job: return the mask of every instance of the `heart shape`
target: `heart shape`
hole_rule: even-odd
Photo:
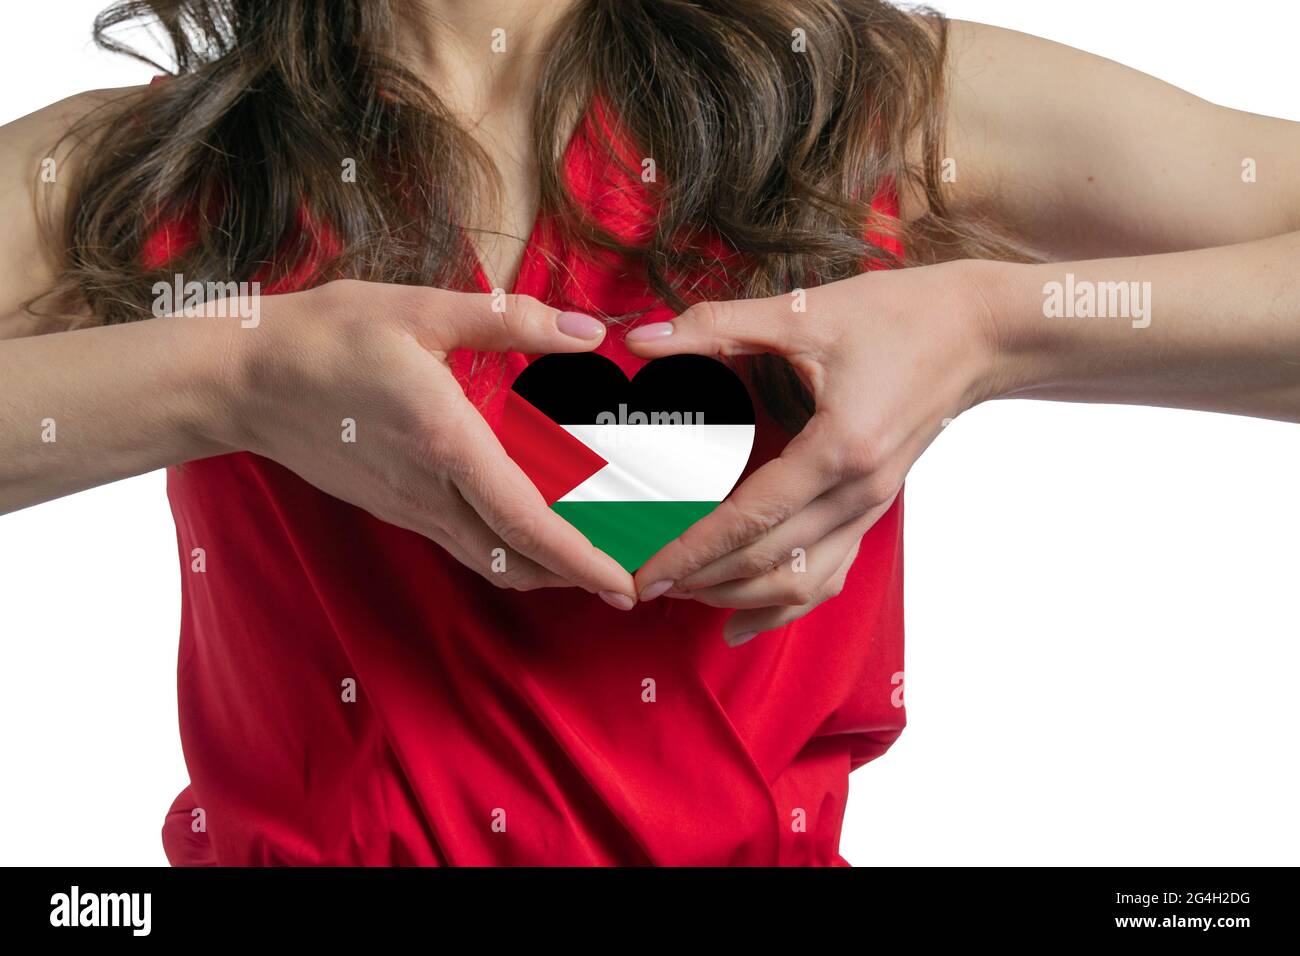
[[[629,380],[615,362],[593,352],[543,355],[519,374],[507,396],[498,433],[505,450],[536,485],[548,505],[627,570],[634,573],[654,553],[716,507],[729,494],[747,465],[754,439],[754,409],[747,390],[733,370],[713,359],[692,354],[653,359]]]

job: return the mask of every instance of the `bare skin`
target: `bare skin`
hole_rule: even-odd
[[[628,341],[637,354],[775,352],[789,357],[817,397],[818,415],[784,454],[739,487],[723,506],[654,556],[636,575],[642,600],[667,592],[741,610],[728,621],[723,635],[734,645],[795,619],[839,592],[861,536],[891,504],[913,462],[951,419],[980,401],[1006,396],[1181,407],[1300,421],[1300,284],[1294,266],[1300,239],[1300,125],[1216,106],[1119,64],[1021,33],[956,22],[949,65],[951,93],[947,153],[957,161],[951,199],[960,209],[995,216],[1028,246],[1057,263],[1032,266],[966,262],[861,276],[809,291],[806,315],[794,315],[789,298],[700,305],[670,324],[634,331]],[[1067,275],[1091,282],[1150,281],[1156,318],[1144,329],[1123,318],[1044,318],[1044,286]],[[795,546],[807,551],[807,573],[794,574],[788,561]],[[1266,171],[1254,182],[1242,181],[1244,158]]]
[[[308,292],[264,298],[254,329],[227,318],[167,318],[126,326],[50,331],[22,311],[22,303],[49,288],[59,264],[41,242],[37,224],[38,203],[59,211],[59,183],[73,180],[77,155],[61,156],[57,183],[36,183],[41,161],[72,120],[121,92],[100,91],[64,101],[0,129],[0,210],[18,226],[0,239],[0,349],[0,375],[6,397],[0,432],[0,513],[182,461],[240,450],[254,451],[281,463],[320,488],[387,521],[426,535],[498,587],[521,589],[579,586],[623,610],[635,604],[631,575],[546,507],[542,497],[508,457],[446,368],[445,354],[456,347],[531,353],[595,349],[606,334],[602,324],[589,317],[561,313],[528,297],[505,296],[505,312],[494,312],[492,296],[337,281]],[[411,32],[413,62],[425,64],[434,83],[443,73],[460,78],[449,89],[450,104],[501,162],[507,195],[498,220],[476,224],[485,271],[505,285],[518,270],[524,242],[509,238],[537,205],[525,160],[496,148],[518,121],[538,61],[532,45],[549,19],[522,7],[506,20],[518,60],[478,57],[479,73],[466,76],[466,44],[486,11],[472,4],[447,3],[430,35],[447,38],[434,49]],[[354,417],[369,439],[342,447],[337,429],[342,417]],[[503,574],[492,570],[492,552],[504,546],[512,555]],[[42,421],[56,422],[58,442],[41,442]]]
[[[521,556],[511,575],[484,574],[505,587],[578,585],[623,608],[668,592],[735,609],[723,635],[734,644],[800,616],[838,592],[862,535],[893,500],[911,465],[950,419],[980,401],[1011,395],[1079,401],[1158,404],[1300,421],[1300,283],[1291,267],[1300,246],[1300,125],[1220,108],[1117,64],[1014,32],[956,22],[951,53],[948,153],[957,163],[952,202],[1005,221],[1019,238],[1057,263],[1031,266],[962,262],[857,277],[810,291],[807,314],[794,315],[788,299],[709,304],[628,337],[638,354],[776,352],[789,356],[817,397],[818,415],[780,458],[754,475],[720,508],[654,557],[633,579],[552,513],[509,460],[447,372],[441,355],[455,345],[532,352],[592,349],[605,333],[568,335],[582,325],[528,299],[512,299],[504,316],[489,310],[486,297],[347,282],[264,300],[257,330],[216,319],[164,319],[123,327],[43,333],[20,306],[51,284],[58,263],[38,238],[33,204],[51,198],[35,171],[68,120],[113,93],[84,94],[0,128],[0,300],[0,371],[6,397],[0,421],[0,511],[20,508],[105,482],[206,455],[249,449],[279,461],[322,489],[432,538],[481,573],[501,544]],[[481,31],[482,3],[434,3],[445,29],[415,35],[411,55],[433,64],[430,75],[500,163],[505,194],[499,219],[478,223],[480,255],[494,284],[509,289],[536,209],[535,169],[502,144],[528,142],[529,79],[556,5],[500,0],[488,18],[511,36],[505,60],[465,54]],[[1144,329],[1121,318],[1045,319],[1043,287],[1068,273],[1088,282],[1151,282],[1155,317]],[[335,409],[344,395],[383,439],[338,453]],[[795,575],[785,564],[793,546],[807,549],[807,572]],[[40,421],[58,420],[59,443],[39,444]],[[405,397],[432,389],[440,396],[434,413]],[[1259,181],[1242,182],[1244,158],[1255,160]]]
[[[404,38],[408,60],[420,71],[465,128],[471,131],[491,159],[500,179],[501,201],[466,223],[486,276],[494,289],[512,290],[535,221],[539,203],[538,172],[533,148],[532,98],[546,53],[545,39],[572,4],[566,1],[542,3],[513,0],[441,0],[409,13],[411,30]]]

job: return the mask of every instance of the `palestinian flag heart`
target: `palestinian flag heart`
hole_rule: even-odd
[[[549,506],[631,573],[658,550],[717,506],[733,488],[747,464],[754,438],[754,410],[745,386],[728,367],[710,358],[690,354],[651,360],[629,381],[615,362],[591,352],[542,356],[520,373],[507,396],[498,435],[506,451],[537,486]]]

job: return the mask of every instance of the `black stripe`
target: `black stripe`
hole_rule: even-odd
[[[630,417],[639,424],[638,412],[648,417],[676,415],[695,424],[755,424],[754,409],[745,385],[731,369],[710,357],[691,355],[670,356],[649,362],[629,382],[616,362],[595,353],[551,354],[533,361],[517,378],[512,389],[560,425],[596,424],[604,412],[618,420]],[[665,423],[676,423],[679,418],[659,418]]]

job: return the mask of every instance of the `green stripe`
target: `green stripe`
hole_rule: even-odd
[[[692,524],[715,509],[719,502],[667,501],[560,502],[550,507],[581,531],[593,545],[610,555],[629,572],[634,572],[665,544],[677,537]]]

